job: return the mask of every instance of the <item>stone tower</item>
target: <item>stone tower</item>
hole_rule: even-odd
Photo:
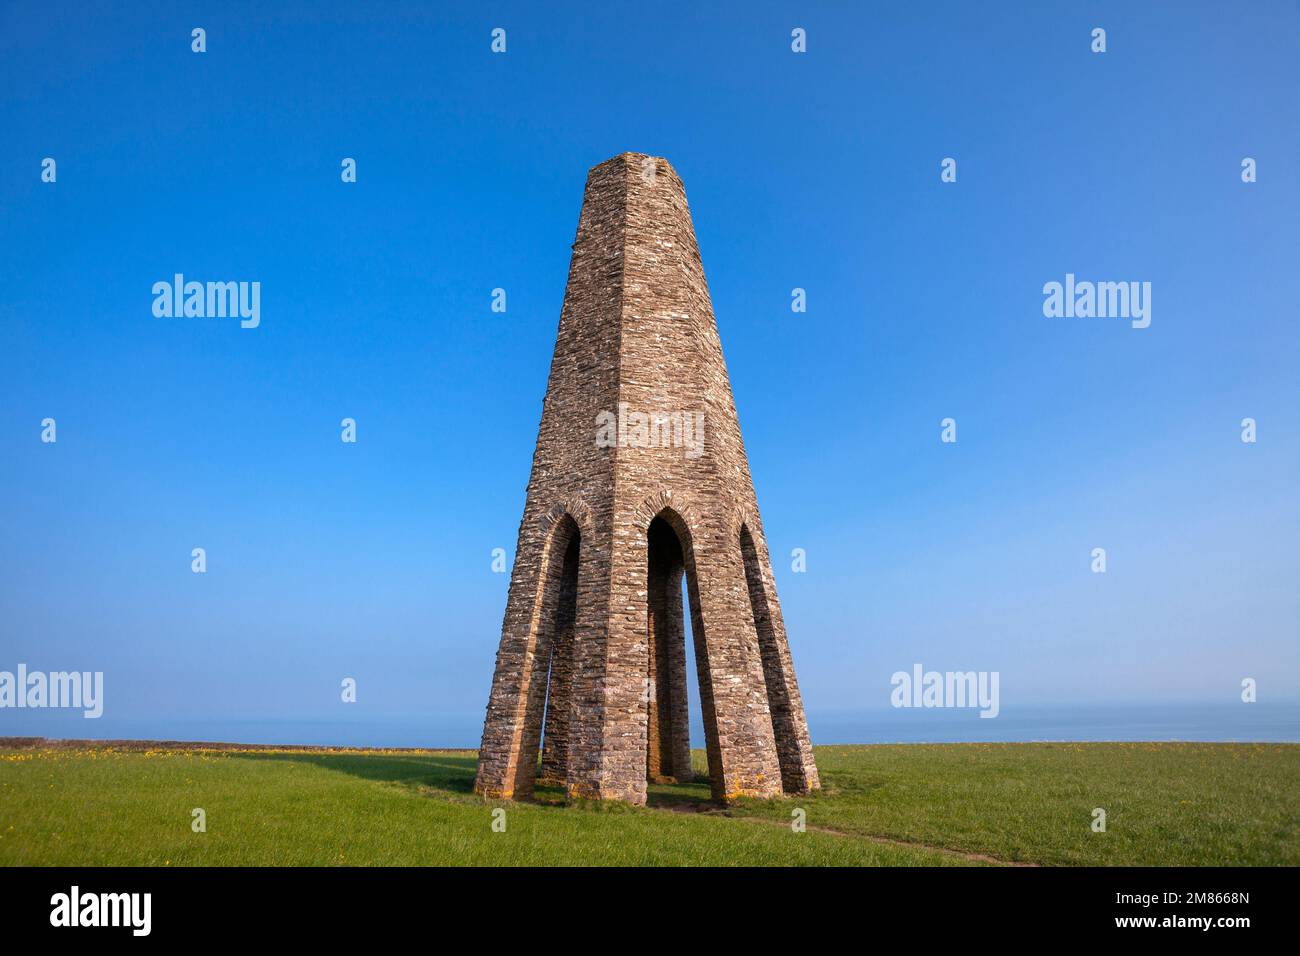
[[[538,777],[565,786],[569,796],[646,802],[647,781],[691,780],[684,613],[689,612],[712,790],[716,799],[808,792],[819,782],[725,365],[682,182],[665,159],[625,152],[589,171],[533,462],[479,758],[475,792],[498,798],[526,798]]]

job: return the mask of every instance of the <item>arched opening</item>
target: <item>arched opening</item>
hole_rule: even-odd
[[[552,529],[544,566],[531,665],[524,697],[525,711],[521,722],[522,732],[514,774],[513,794],[520,798],[530,796],[538,776],[539,754],[541,750],[541,781],[547,783],[563,783],[567,777],[574,635],[577,612],[577,589],[581,550],[581,533],[576,521],[566,514]]]
[[[547,672],[547,690],[543,724],[541,779],[543,783],[563,785],[567,781],[569,736],[572,705],[571,699],[579,559],[581,535],[575,524],[564,553]]]
[[[784,661],[773,625],[772,615],[762,577],[762,570],[753,537],[747,526],[742,523],[739,538],[747,585],[756,631],[778,759],[784,788],[788,792],[799,792],[802,777],[794,715],[786,682]]]
[[[723,793],[720,754],[718,747],[707,647],[699,607],[699,595],[689,534],[679,516],[667,509],[654,518],[647,529],[647,701],[648,705],[646,779],[653,783],[689,782],[695,778],[691,766],[685,615],[685,604],[689,604],[700,704],[704,726],[710,778],[714,796],[720,799]],[[687,596],[683,601],[683,577]]]

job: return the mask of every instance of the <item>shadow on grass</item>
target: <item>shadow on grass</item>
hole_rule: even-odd
[[[476,755],[430,754],[342,754],[287,752],[233,753],[235,759],[254,761],[286,761],[351,775],[363,780],[401,785],[416,790],[428,790],[454,797],[472,797],[477,765]],[[712,797],[707,780],[678,784],[651,784],[648,789],[647,807],[688,812],[707,812],[724,810]],[[531,803],[547,806],[564,806],[568,800],[563,786],[538,784]]]
[[[348,774],[365,780],[399,784],[415,789],[426,788],[459,796],[472,795],[477,763],[475,755],[429,754],[425,755],[331,754],[266,752],[235,754],[238,759],[257,761],[288,761]]]
[[[725,812],[724,806],[713,799],[710,786],[706,779],[702,780],[698,778],[694,781],[674,784],[661,784],[651,783],[648,788],[647,806],[656,809],[671,810],[681,812]]]

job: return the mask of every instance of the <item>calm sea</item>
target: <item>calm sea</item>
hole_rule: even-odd
[[[1300,704],[1257,703],[1253,704],[1187,704],[1004,708],[995,719],[980,718],[974,710],[914,709],[809,713],[810,730],[816,744],[945,742],[1100,741],[1221,741],[1300,742]],[[478,747],[483,713],[389,717],[359,717],[355,719],[115,718],[85,719],[65,711],[0,710],[0,736],[33,736],[106,739],[158,739],[246,743],[392,747]],[[694,730],[695,746],[704,746],[701,726]]]

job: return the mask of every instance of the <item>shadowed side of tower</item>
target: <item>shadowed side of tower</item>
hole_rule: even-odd
[[[521,797],[531,792],[540,762],[544,779],[564,783],[570,795],[644,802],[648,780],[690,779],[685,620],[689,614],[712,788],[717,799],[805,792],[819,784],[722,352],[681,180],[665,160],[627,152],[590,170],[536,448],[484,732],[476,791],[493,797]]]

